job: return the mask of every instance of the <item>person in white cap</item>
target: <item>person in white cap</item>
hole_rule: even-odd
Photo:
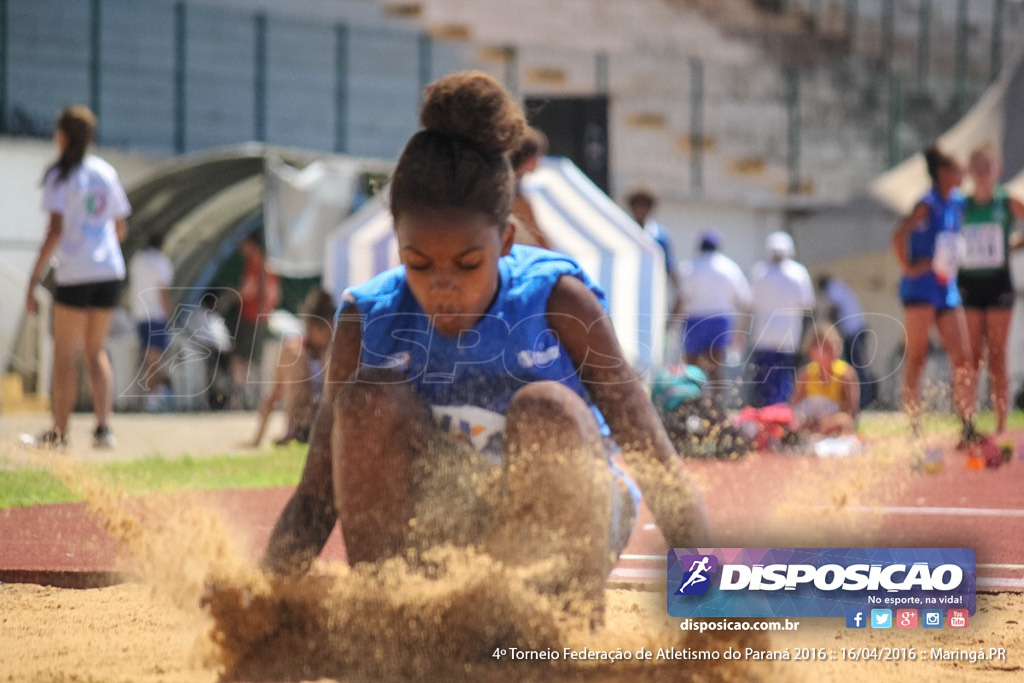
[[[748,370],[751,385],[749,404],[758,408],[788,401],[793,392],[798,350],[801,342],[804,323],[809,317],[814,306],[815,296],[812,281],[806,268],[793,259],[795,251],[793,239],[787,232],[777,231],[769,234],[766,240],[767,260],[756,263],[751,270],[750,284],[752,293],[752,306],[751,353]]]

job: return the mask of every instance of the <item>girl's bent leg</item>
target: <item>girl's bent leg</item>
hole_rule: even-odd
[[[580,595],[590,603],[584,609],[592,619],[602,613],[605,581],[614,561],[609,550],[609,534],[612,484],[600,433],[594,416],[581,398],[563,385],[552,382],[538,382],[525,387],[516,394],[507,413],[502,499],[495,509],[492,524],[485,536],[484,545],[489,554],[509,565],[527,566],[536,563],[553,562],[554,566],[544,570],[536,583],[543,592]]]
[[[409,525],[414,510],[410,493],[411,461],[424,450],[431,419],[428,408],[401,374],[390,371],[360,369],[338,392],[334,406],[335,416],[331,442],[334,495],[350,564],[373,562],[399,554],[407,547]]]

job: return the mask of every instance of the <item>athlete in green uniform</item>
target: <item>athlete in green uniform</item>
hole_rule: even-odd
[[[1006,188],[995,184],[1001,171],[1000,164],[991,148],[983,146],[971,154],[969,169],[974,182],[974,193],[968,198],[962,229],[966,248],[958,275],[958,283],[965,310],[974,370],[978,372],[987,354],[990,393],[999,433],[1005,430],[1009,396],[1006,349],[1015,295],[1009,264],[1009,251],[1024,246],[1023,236],[1012,234],[1014,219],[1024,218],[1024,204],[1010,196]]]

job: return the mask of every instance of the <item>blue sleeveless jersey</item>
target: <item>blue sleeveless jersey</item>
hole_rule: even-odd
[[[559,278],[568,275],[582,280],[607,310],[605,295],[576,262],[567,256],[525,245],[514,245],[509,255],[499,259],[500,284],[495,301],[474,328],[450,339],[435,329],[407,285],[404,267],[394,268],[345,293],[354,302],[363,317],[361,366],[391,368],[403,373],[426,400],[439,427],[471,445],[496,465],[501,462],[507,409],[515,392],[532,381],[558,381],[584,398],[594,414],[610,451],[616,448],[609,438],[605,420],[591,400],[568,354],[548,324],[548,300]],[[617,556],[627,543],[642,495],[637,486],[608,454],[613,489],[609,547]],[[625,485],[633,510],[627,516],[615,482]]]
[[[908,257],[911,262],[923,258],[932,259],[935,254],[936,243],[940,234],[946,232],[957,233],[961,231],[965,204],[962,194],[955,190],[945,199],[934,188],[920,200],[928,206],[929,211],[927,220],[912,231],[908,240]],[[914,278],[902,278],[900,284],[900,297],[905,304],[930,303],[939,310],[960,305],[960,296],[955,278],[945,283],[938,280],[933,271]]]
[[[436,330],[407,285],[402,265],[346,292],[363,316],[361,365],[394,369],[403,372],[431,407],[437,420],[489,456],[499,454],[505,414],[515,392],[530,382],[559,381],[580,395],[592,408],[604,433],[608,432],[602,416],[593,405],[573,363],[548,323],[548,300],[559,278],[566,275],[582,280],[607,309],[604,293],[572,258],[545,250],[518,244],[499,261],[500,285],[494,302],[475,327],[452,339]]]

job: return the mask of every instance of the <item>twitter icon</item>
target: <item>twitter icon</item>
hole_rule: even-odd
[[[892,629],[892,611],[889,609],[871,609],[871,627],[875,629]]]

